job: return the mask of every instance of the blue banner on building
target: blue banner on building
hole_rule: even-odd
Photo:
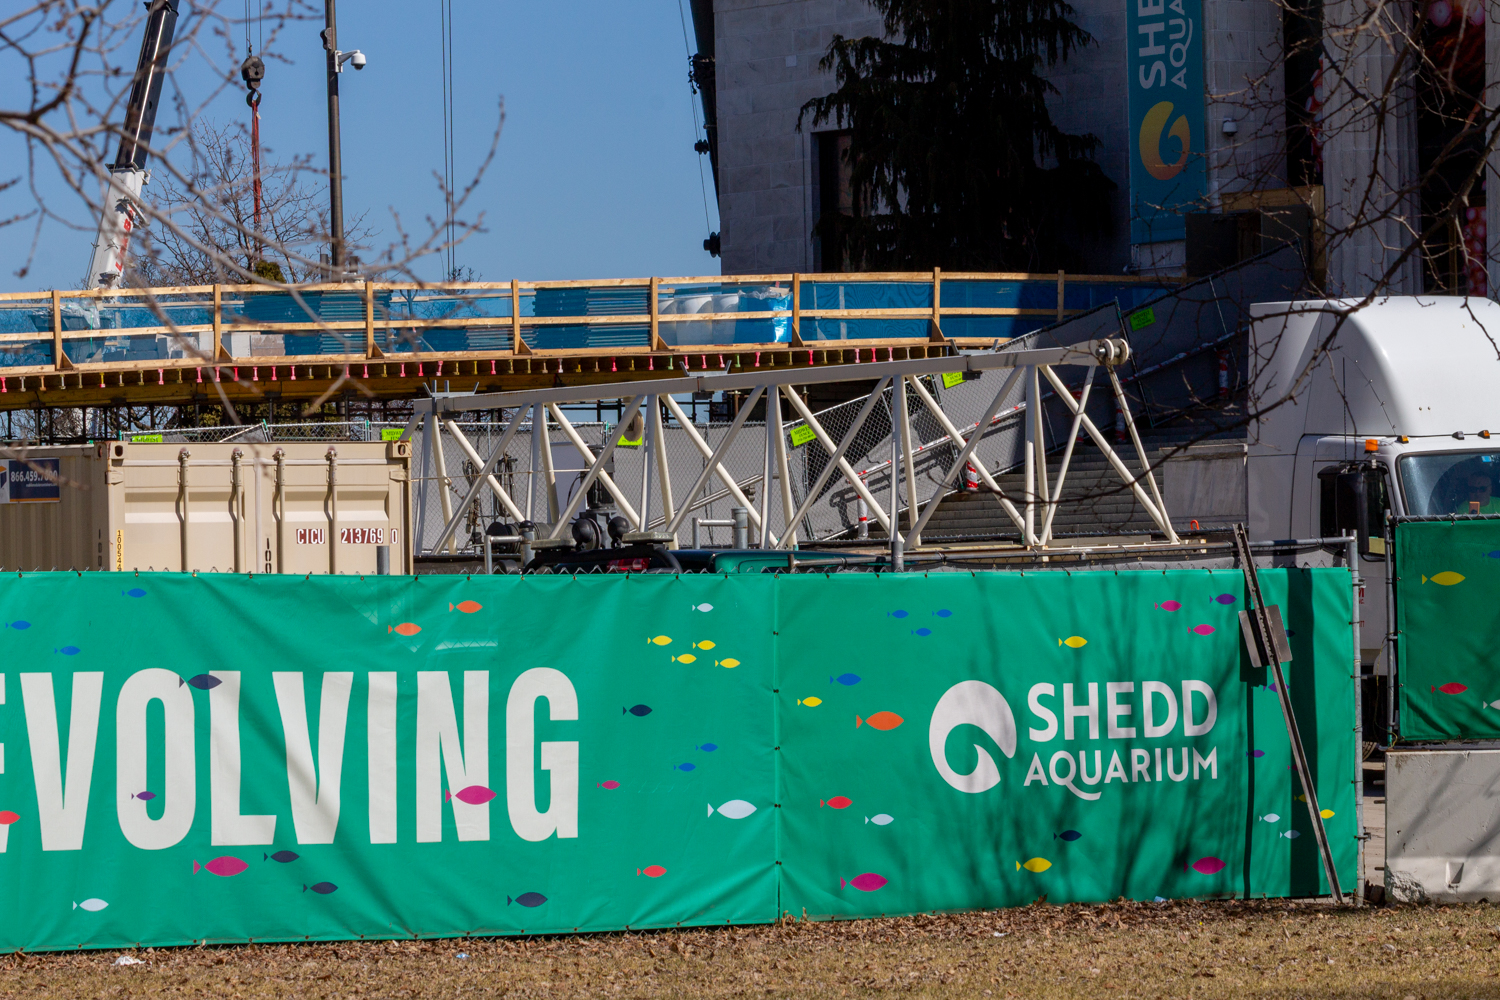
[[[1148,244],[1185,238],[1185,213],[1196,208],[1206,192],[1206,131],[1202,1],[1198,0],[1127,0],[1128,135],[1131,146],[1131,242]]]

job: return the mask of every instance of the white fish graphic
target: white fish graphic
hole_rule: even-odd
[[[1284,837],[1290,840],[1298,838],[1301,835],[1299,830],[1292,829],[1278,834],[1279,837]]]
[[[97,912],[106,908],[109,904],[104,900],[97,898],[89,898],[80,903],[75,901],[72,905],[73,909],[83,909],[89,912]]]
[[[887,814],[880,813],[873,816],[865,818],[865,823],[873,823],[880,826],[889,825],[895,818]]]
[[[690,610],[700,611],[705,613],[713,611],[713,605],[706,603],[702,603],[702,604],[691,606]]]
[[[724,817],[736,820],[746,818],[756,811],[756,806],[745,800],[734,799],[723,803],[717,810]],[[716,809],[709,803],[707,812],[707,816],[712,816]]]
[[[1281,817],[1277,814],[1271,813],[1260,817],[1260,819],[1269,823],[1277,823]]]

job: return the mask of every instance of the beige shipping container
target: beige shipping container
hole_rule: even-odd
[[[0,464],[0,568],[19,570],[159,571],[375,574],[385,556],[386,572],[412,573],[410,451],[408,442],[143,443],[114,441],[80,446],[13,448]]]

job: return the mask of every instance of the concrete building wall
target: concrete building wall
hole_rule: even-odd
[[[714,0],[718,94],[722,268],[725,274],[809,271],[816,267],[811,233],[817,214],[812,125],[796,131],[800,106],[835,89],[833,75],[817,67],[835,33],[855,37],[881,32],[882,22],[866,0]],[[1209,209],[1217,208],[1220,193],[1285,186],[1284,101],[1278,53],[1281,41],[1281,6],[1258,0],[1204,0],[1205,53],[1208,87]],[[1129,142],[1126,86],[1126,15],[1122,0],[1073,0],[1077,22],[1095,41],[1055,69],[1051,77],[1058,92],[1050,102],[1055,123],[1068,132],[1092,134],[1102,142],[1097,157],[1106,175],[1118,185],[1105,233],[1084,249],[1088,270],[1095,273],[1181,268],[1185,254],[1182,242],[1132,249],[1129,240]],[[1225,118],[1236,121],[1235,135],[1222,133]]]
[[[721,244],[722,269],[725,274],[776,273],[813,270],[811,231],[815,222],[812,126],[797,131],[798,113],[804,102],[834,90],[833,76],[817,67],[835,34],[857,37],[881,32],[881,21],[865,0],[716,0],[714,5],[719,127]]]

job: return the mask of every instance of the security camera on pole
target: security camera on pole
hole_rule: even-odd
[[[325,28],[321,33],[327,57],[327,80],[329,135],[330,220],[330,259],[335,280],[344,281],[346,259],[344,241],[338,78],[345,62],[350,62],[356,70],[362,70],[368,61],[360,50],[342,52],[337,48],[336,25],[336,0],[325,0]]]

